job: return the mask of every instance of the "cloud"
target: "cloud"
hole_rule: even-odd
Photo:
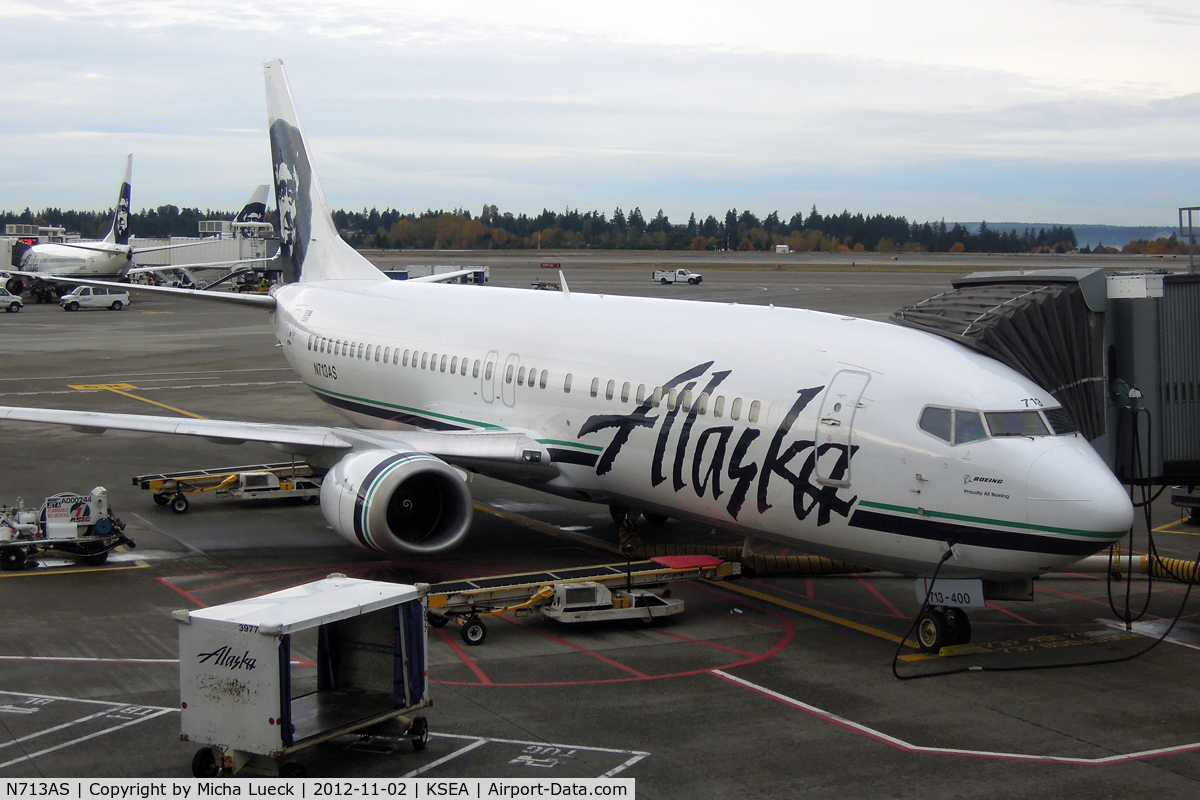
[[[0,20],[14,35],[0,58],[0,80],[22,89],[19,112],[0,119],[0,143],[23,156],[11,180],[0,183],[0,207],[109,205],[112,165],[132,149],[137,163],[134,204],[238,204],[249,187],[267,181],[261,61],[283,56],[330,202],[343,206],[474,207],[488,201],[520,212],[552,207],[662,206],[674,217],[722,211],[727,204],[829,205],[949,218],[1051,217],[1021,205],[1070,211],[1070,185],[1058,187],[1050,205],[1040,173],[1080,186],[1077,210],[1116,222],[1169,219],[1177,200],[1165,189],[1156,200],[1137,183],[1137,173],[1172,160],[1178,180],[1198,183],[1200,161],[1183,146],[1200,135],[1200,80],[1190,42],[1164,20],[1197,16],[1188,3],[1006,2],[979,8],[940,2],[911,4],[637,3],[615,0],[603,9],[557,3],[407,2],[162,2],[0,3]],[[1127,181],[1098,192],[1085,175],[1098,170]]]

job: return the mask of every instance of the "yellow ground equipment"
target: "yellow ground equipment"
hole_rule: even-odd
[[[132,478],[132,484],[150,492],[157,505],[169,505],[175,513],[184,514],[190,506],[188,496],[211,491],[220,499],[297,498],[313,504],[319,503],[320,479],[314,476],[312,468],[304,462],[281,462],[136,476]]]
[[[480,645],[486,638],[488,632],[480,617],[512,611],[516,616],[542,616],[566,587],[603,587],[611,599],[611,607],[619,611],[628,608],[627,616],[652,620],[664,615],[652,611],[647,615],[646,607],[675,608],[676,603],[661,602],[669,598],[669,589],[651,599],[645,590],[675,581],[702,578],[712,580],[736,579],[741,576],[741,563],[726,562],[710,555],[653,558],[649,560],[443,582],[432,586],[427,600],[429,623],[440,628],[453,619],[462,625],[461,637],[468,645]]]

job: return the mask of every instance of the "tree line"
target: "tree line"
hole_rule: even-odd
[[[974,231],[959,223],[909,221],[905,216],[853,213],[822,215],[814,205],[808,213],[798,212],[786,219],[776,211],[761,217],[748,210],[729,209],[721,219],[711,214],[701,220],[693,213],[684,224],[673,223],[661,209],[650,218],[636,206],[627,212],[619,207],[610,214],[594,210],[543,211],[535,216],[502,212],[494,205],[485,205],[477,216],[464,209],[404,213],[394,209],[335,210],[332,215],[342,237],[355,247],[391,249],[640,249],[773,251],[780,244],[795,252],[1065,252],[1076,249],[1077,239],[1071,226],[1054,226],[1021,231],[992,229],[985,221]],[[232,218],[235,213],[165,205],[130,214],[130,230],[137,237],[197,236],[199,220]],[[0,223],[59,225],[86,238],[103,238],[111,225],[112,211],[89,212],[48,208],[36,213],[27,208],[24,212],[0,212]]]

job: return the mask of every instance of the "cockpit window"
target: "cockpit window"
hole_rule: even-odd
[[[951,442],[952,422],[950,409],[934,407],[928,407],[922,413],[919,423],[921,429],[947,442]]]
[[[998,437],[1009,436],[1044,436],[1050,433],[1038,411],[1033,410],[1025,411],[989,412],[985,414],[992,436]]]
[[[1073,421],[1070,415],[1065,408],[1044,409],[1043,411],[1051,427],[1056,435],[1062,435],[1079,432],[1079,428]]]
[[[956,409],[954,413],[955,444],[962,444],[982,440],[988,438],[988,433],[984,426],[979,412]]]

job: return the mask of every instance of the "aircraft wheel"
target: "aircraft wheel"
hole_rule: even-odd
[[[191,767],[192,773],[195,778],[208,779],[217,777],[219,773],[219,769],[215,755],[210,747],[205,747],[198,750],[193,757]]]
[[[949,624],[944,613],[936,609],[927,609],[921,613],[917,619],[916,631],[919,646],[922,651],[932,653],[938,653],[942,647],[952,644],[950,633]]]
[[[185,513],[188,509],[190,504],[186,496],[177,493],[170,501],[170,505],[171,509],[174,513],[181,514]]]
[[[12,302],[7,308],[8,313],[18,313],[21,309],[21,304],[17,302]]]
[[[487,634],[487,629],[483,622],[476,616],[471,616],[464,624],[461,631],[461,637],[466,644],[473,646],[481,645],[486,640]]]
[[[967,613],[961,608],[954,607],[950,609],[948,619],[952,632],[953,644],[969,644],[971,639],[971,625]]]
[[[26,561],[26,555],[23,549],[19,547],[8,547],[0,551],[0,569],[8,571],[13,571],[22,569],[25,565]]]
[[[661,285],[668,285],[668,281],[665,277],[660,280]]]
[[[170,498],[166,495],[159,493],[155,493],[151,496],[153,500],[156,505],[165,506],[170,502]]]
[[[301,779],[307,777],[307,771],[304,765],[299,762],[288,762],[281,767],[279,771],[279,777],[287,779]]]
[[[115,301],[110,305],[110,310],[116,311],[120,311],[124,304],[120,301]]]
[[[661,525],[667,523],[670,518],[665,515],[644,511],[643,515],[647,522],[656,525]]]
[[[408,733],[411,738],[414,751],[421,751],[425,749],[427,745],[429,736],[429,728],[427,718],[423,716],[414,717]]]
[[[66,311],[74,312],[79,310],[79,304],[73,301],[66,306]]]

